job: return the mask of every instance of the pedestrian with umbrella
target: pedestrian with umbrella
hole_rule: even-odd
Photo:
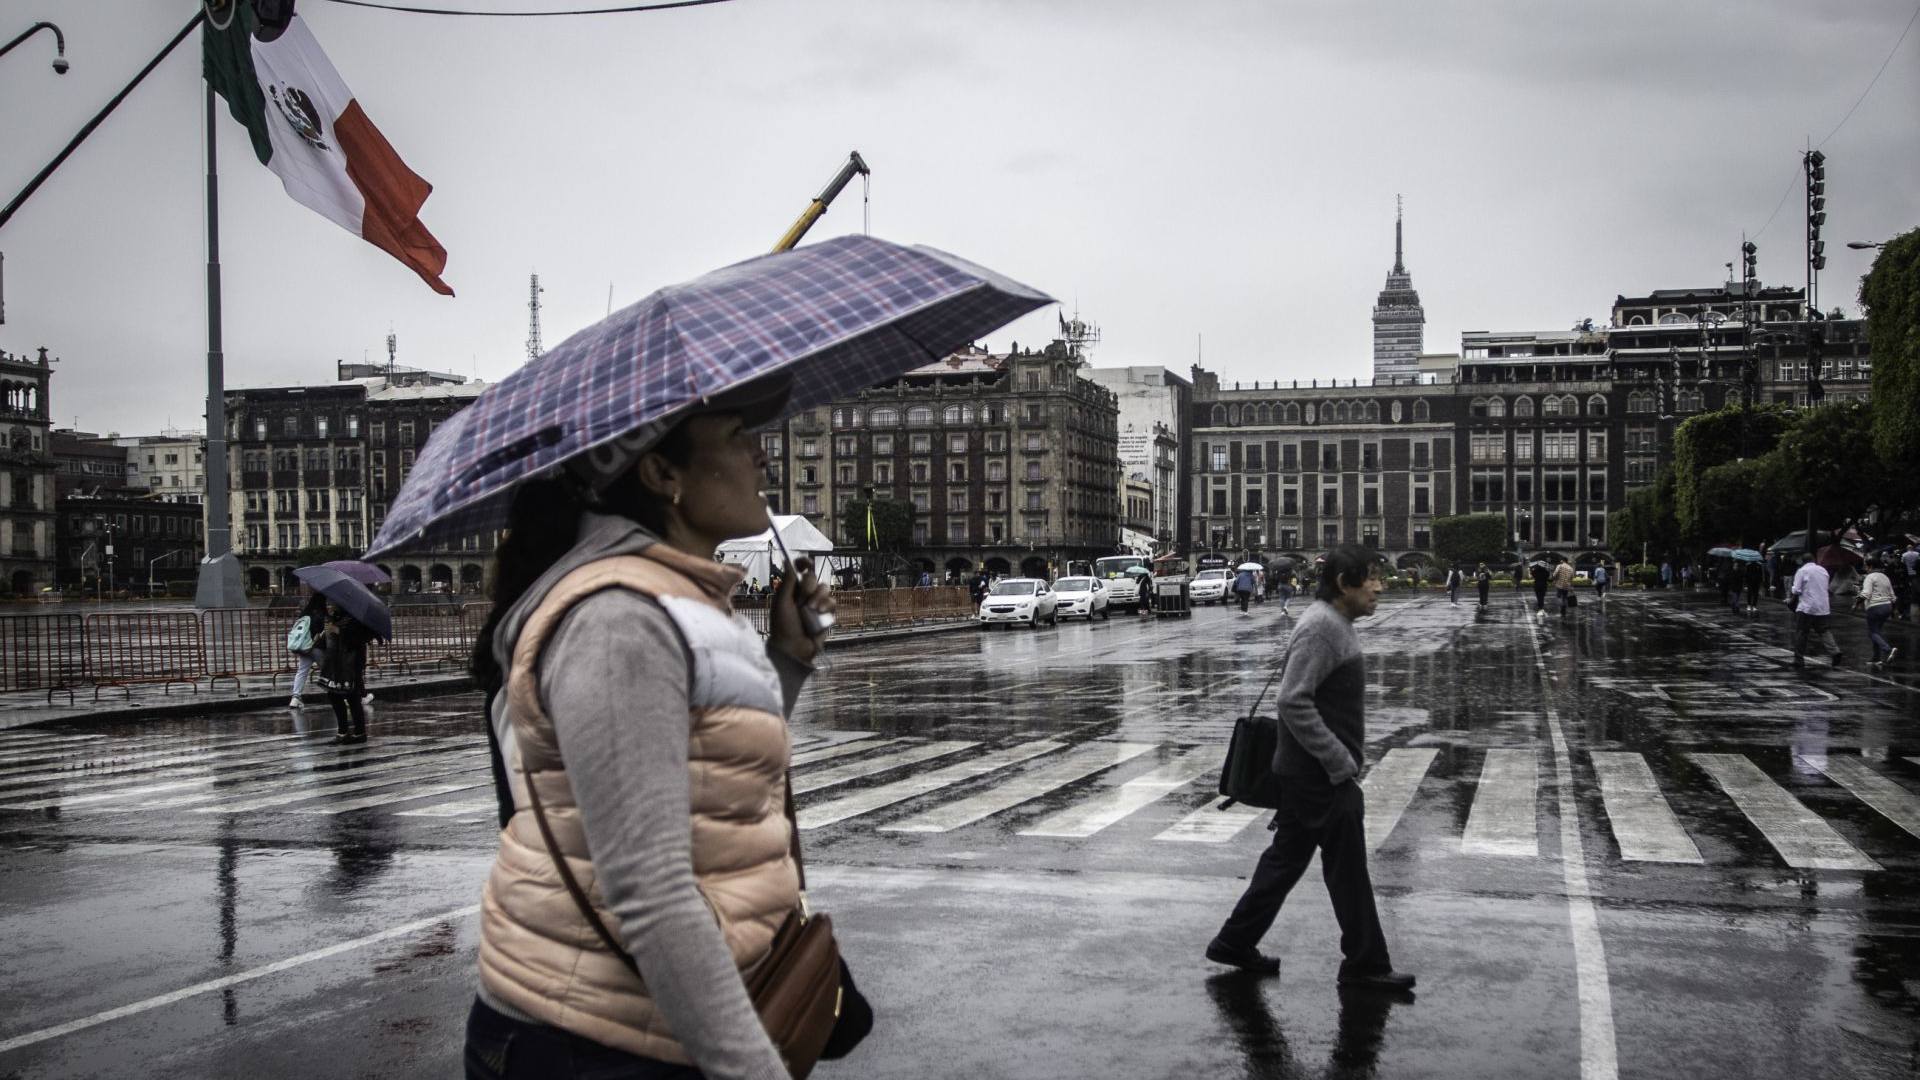
[[[1488,608],[1492,581],[1492,573],[1485,562],[1479,562],[1475,577],[1478,594],[1478,608],[1483,609]]]
[[[375,639],[390,640],[392,632],[391,614],[377,596],[363,584],[339,570],[323,566],[297,568],[295,575],[326,599],[327,605],[323,628],[314,641],[321,655],[316,676],[328,697],[337,725],[336,745],[354,745],[367,742],[364,694],[368,644]]]
[[[1249,562],[1241,564],[1236,568],[1233,586],[1233,591],[1239,599],[1241,613],[1246,614],[1249,610],[1249,605],[1255,590],[1255,576],[1262,568],[1256,563]]]
[[[1765,557],[1756,549],[1742,548],[1734,551],[1732,557],[1738,572],[1743,594],[1743,605],[1745,614],[1752,615],[1758,612],[1758,600],[1766,578],[1766,572],[1763,561]]]
[[[312,672],[320,658],[318,639],[324,624],[327,607],[325,597],[316,591],[309,595],[288,635],[288,649],[298,658],[288,708],[300,709],[304,707],[302,697],[309,683]]]
[[[817,1055],[845,1053],[872,1018],[846,974],[794,978],[775,945],[822,921],[802,906],[804,879],[788,776],[789,716],[830,623],[833,601],[804,558],[784,573],[770,601],[765,639],[730,606],[740,570],[714,561],[718,544],[768,529],[761,427],[939,359],[1052,299],[941,252],[852,236],[748,261],[657,293],[587,329],[497,383],[433,434],[374,543],[372,553],[503,526],[507,536],[495,554],[493,608],[477,639],[472,669],[488,696],[489,736],[501,798],[500,846],[481,899],[480,987],[467,1022],[468,1077],[511,1075],[782,1077],[809,1069]],[[782,994],[816,1003],[825,992],[831,1034],[810,1025],[777,1046],[757,1009]]]
[[[1536,600],[1535,619],[1537,623],[1545,620],[1545,601],[1550,579],[1549,569],[1544,561],[1534,560],[1530,565],[1533,589]]]

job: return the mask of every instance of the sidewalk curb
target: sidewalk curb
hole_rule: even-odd
[[[49,724],[88,723],[119,720],[137,721],[182,716],[200,716],[270,709],[284,704],[288,694],[217,697],[208,694],[193,694],[167,703],[83,712],[7,725],[0,719],[0,731],[27,730]],[[401,701],[475,689],[475,681],[470,675],[462,674],[402,683],[369,685],[367,689],[376,694],[375,704],[385,701]],[[843,639],[828,638],[826,648],[841,650],[935,634],[977,629],[980,624],[971,619],[948,624],[883,631]]]

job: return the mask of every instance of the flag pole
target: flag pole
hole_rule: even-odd
[[[205,100],[207,268],[206,294],[208,331],[205,475],[205,554],[200,565],[194,602],[197,609],[246,607],[246,597],[241,569],[231,549],[231,520],[229,505],[227,438],[224,398],[217,168],[216,93],[208,82]]]

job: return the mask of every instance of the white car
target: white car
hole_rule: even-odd
[[[1057,620],[1058,600],[1045,581],[1037,579],[1009,578],[994,583],[979,608],[978,619],[983,624],[1026,624],[1035,628],[1042,622],[1052,626]]]
[[[1226,599],[1233,580],[1233,571],[1222,569],[1201,570],[1189,583],[1189,603],[1220,603]]]
[[[1103,619],[1110,618],[1110,591],[1101,579],[1090,577],[1064,577],[1056,580],[1052,585],[1057,601],[1057,617],[1063,619],[1074,617],[1085,618],[1090,622],[1097,616]]]

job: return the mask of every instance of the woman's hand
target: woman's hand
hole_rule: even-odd
[[[820,639],[807,634],[800,610],[802,605],[817,613],[831,614],[836,606],[829,590],[817,579],[810,558],[795,559],[795,573],[785,574],[769,605],[769,642],[795,661],[810,664],[821,648]]]

